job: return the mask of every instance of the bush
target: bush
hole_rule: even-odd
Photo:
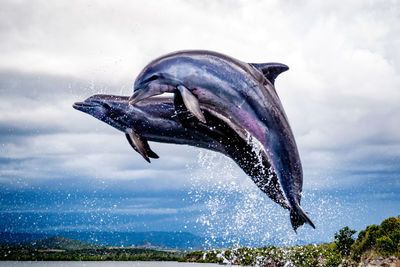
[[[343,255],[341,256],[346,256],[350,255],[350,249],[355,240],[352,236],[356,233],[356,230],[352,230],[347,226],[339,230],[339,232],[335,233],[335,241],[337,248],[337,250]]]
[[[400,255],[400,218],[391,217],[384,220],[379,226],[375,225],[368,226],[367,228],[359,233],[358,238],[352,248],[352,258],[355,260],[359,260],[362,254],[368,251],[375,251],[379,254],[383,256]]]
[[[377,248],[380,253],[385,256],[391,255],[395,253],[397,249],[397,244],[392,241],[388,236],[385,236],[381,237],[376,240]]]
[[[324,266],[329,267],[337,267],[341,263],[343,258],[341,254],[336,252],[337,251],[331,251],[333,252],[328,255],[327,256],[326,261],[324,265]]]
[[[354,244],[352,248],[352,258],[357,261],[359,261],[362,254],[367,251],[372,249],[375,244],[377,239],[379,235],[379,226],[378,226],[374,224],[374,225],[367,226],[367,228],[359,233],[357,240]]]
[[[305,246],[293,247],[291,250],[289,254],[289,258],[292,263],[296,266],[307,266],[311,267],[314,266],[318,266],[319,250],[313,245],[307,245],[309,246]]]
[[[380,231],[382,236],[387,236],[396,244],[400,242],[400,219],[392,217],[390,217],[382,222]]]
[[[381,235],[390,235],[390,233],[395,232],[395,231],[400,229],[400,219],[393,217],[389,217],[391,218],[386,219],[381,223],[380,227],[380,231]]]

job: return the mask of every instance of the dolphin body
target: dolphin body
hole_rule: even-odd
[[[194,51],[180,51],[168,54],[152,61],[144,68],[135,81],[134,92],[129,103],[134,104],[149,97],[167,92],[171,92],[181,99],[186,109],[201,122],[207,123],[204,113],[205,109],[211,114],[224,122],[230,127],[243,139],[252,141],[255,148],[260,145],[266,158],[276,175],[291,209],[291,219],[300,225],[305,222],[316,228],[312,222],[300,206],[303,178],[302,167],[295,140],[282,105],[273,85],[274,80],[279,73],[289,68],[281,63],[272,67],[268,64],[258,64],[246,63],[222,54],[210,51]]]
[[[82,102],[78,102],[73,105],[75,109],[85,112],[125,133],[129,142],[147,161],[149,157],[157,158],[158,156],[149,148],[147,141],[165,142],[179,144],[185,144],[208,149],[222,153],[233,159],[256,184],[266,194],[273,200],[284,208],[290,210],[290,207],[285,197],[275,173],[270,171],[269,161],[261,154],[254,150],[248,142],[240,137],[229,126],[206,111],[204,113],[207,125],[193,118],[185,119],[191,116],[187,109],[176,113],[175,108],[184,105],[178,97],[174,99],[166,97],[149,98],[133,106],[128,104],[128,97],[109,95],[94,95]],[[304,223],[291,213],[291,222],[294,229]],[[136,143],[129,133],[134,131],[136,138],[141,141]],[[139,147],[148,147],[142,154]],[[185,122],[182,127],[180,120]],[[140,145],[141,142],[148,145]]]

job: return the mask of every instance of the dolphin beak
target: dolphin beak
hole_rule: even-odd
[[[142,88],[141,90],[135,91],[133,95],[129,98],[129,104],[132,105],[133,105],[141,100],[143,100],[139,97],[143,95],[144,91]]]
[[[83,102],[75,102],[72,106],[73,108],[81,111],[94,107],[95,106],[89,103]]]
[[[77,110],[82,111],[87,113],[91,110],[93,110],[98,108],[102,106],[102,104],[100,103],[89,100],[86,100],[82,102],[77,102],[73,103],[72,107]]]
[[[82,102],[76,102],[74,103],[73,103],[72,107],[76,109],[80,107],[81,105],[82,107],[84,103]]]

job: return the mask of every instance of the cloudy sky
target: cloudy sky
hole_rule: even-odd
[[[380,223],[385,217],[400,215],[400,5],[395,1],[351,1],[344,5],[336,1],[196,1],[188,0],[146,1],[14,1],[0,0],[0,231],[44,232],[73,230],[126,231],[184,231],[210,236],[261,240],[264,244],[272,237],[294,243],[299,240],[316,241],[331,241],[334,232],[346,225],[359,230],[372,223]],[[290,229],[288,214],[261,193],[246,175],[229,159],[217,154],[185,146],[150,144],[161,157],[149,164],[130,148],[122,133],[72,108],[71,104],[97,93],[130,95],[135,77],[149,61],[163,54],[181,49],[200,49],[215,50],[248,62],[280,62],[288,65],[291,69],[278,77],[276,86],[296,138],[304,169],[304,195],[302,204],[318,228],[302,227],[296,236]]]

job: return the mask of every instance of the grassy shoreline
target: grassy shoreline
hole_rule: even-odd
[[[357,239],[352,236],[357,232],[346,227],[340,229],[335,235],[335,241],[331,243],[315,244],[300,246],[281,247],[269,246],[259,248],[245,247],[234,247],[226,249],[216,249],[204,251],[191,251],[193,252],[159,250],[143,248],[125,248],[107,247],[60,238],[52,241],[54,245],[33,248],[19,247],[0,247],[0,260],[31,261],[168,261],[246,265],[269,266],[283,266],[288,263],[297,266],[355,266],[370,259],[383,260],[389,259],[390,262],[400,262],[400,217],[390,217],[378,225],[371,225],[359,233]],[[54,246],[55,241],[62,245]],[[86,246],[86,248],[76,248],[79,246]],[[64,250],[62,246],[70,248]]]

